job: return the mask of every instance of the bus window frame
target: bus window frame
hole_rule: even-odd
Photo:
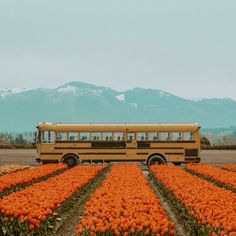
[[[69,131],[68,134],[68,141],[71,142],[78,142],[79,141],[80,133],[76,131]],[[70,133],[74,133],[77,134],[77,139],[75,139],[71,140],[70,137],[74,137],[75,136],[70,136]]]
[[[107,131],[105,132],[101,132],[101,141],[105,142],[114,141],[113,136],[113,132],[111,131]],[[105,134],[108,133],[112,135],[110,136],[105,136],[107,137],[108,137],[108,140],[104,139],[105,135],[104,137],[104,133]]]
[[[122,142],[126,141],[126,132],[122,131],[118,132],[120,131],[116,131],[112,132],[113,134],[113,141],[115,142],[119,142],[124,141]],[[120,134],[124,134],[122,136],[121,135],[119,140],[118,141],[118,137],[120,137],[115,135],[119,133]],[[117,140],[116,138],[117,136]]]
[[[56,142],[68,142],[69,141],[68,136],[68,131],[57,131],[56,134]],[[60,133],[65,133],[66,135],[66,139],[65,140],[63,139],[64,140],[59,140],[58,137],[59,132]]]
[[[79,142],[92,142],[91,137],[91,132],[87,131],[80,131],[79,134]],[[85,133],[89,135],[85,137],[87,137],[88,138],[84,140],[80,138],[82,137],[81,134],[82,134]]]
[[[54,144],[56,142],[55,137],[55,131],[53,130],[42,130],[44,131],[39,131],[39,139],[40,137],[39,142],[41,144]],[[45,138],[45,133],[47,133],[47,141]]]
[[[131,143],[137,141],[136,136],[136,132],[129,131],[127,132],[126,133],[126,140],[125,141],[129,143]],[[130,140],[128,138],[129,133],[130,134],[134,134],[134,139]]]

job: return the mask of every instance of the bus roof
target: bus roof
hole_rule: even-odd
[[[96,123],[98,124],[92,123],[74,123],[76,124],[68,123],[51,123],[41,122],[43,123],[39,123],[38,128],[43,131],[49,130],[56,131],[93,131],[98,132],[119,131],[195,131],[199,129],[201,127],[197,124],[179,124],[181,123],[175,124],[153,123],[139,123],[135,124],[129,123],[109,123],[111,124],[105,123]]]

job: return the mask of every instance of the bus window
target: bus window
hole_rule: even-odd
[[[90,140],[90,133],[88,132],[80,132],[80,140],[82,141],[86,141]]]
[[[194,141],[194,133],[192,132],[184,132],[184,140],[187,141]]]
[[[69,140],[72,141],[78,141],[79,136],[78,133],[79,132],[69,132]]]
[[[112,132],[103,132],[102,135],[102,140],[105,141],[111,141],[113,139],[112,136]]]
[[[157,141],[159,138],[159,133],[157,132],[149,132],[148,135],[148,140],[151,141]]]
[[[172,132],[172,140],[175,141],[181,141],[182,139],[182,132]]]
[[[67,141],[67,133],[65,132],[57,132],[57,133],[56,137],[57,141]]]
[[[160,139],[163,141],[167,141],[171,140],[171,133],[169,132],[162,132],[161,135]]]
[[[100,141],[101,139],[101,133],[99,132],[91,132],[91,140],[94,141]]]
[[[42,143],[54,143],[54,131],[42,131],[41,133],[41,137]]]
[[[114,140],[117,141],[124,141],[124,137],[125,137],[123,132],[114,132]]]
[[[132,141],[135,140],[135,134],[133,133],[128,133],[127,135],[127,139],[128,141]]]
[[[138,132],[137,135],[137,140],[139,141],[143,141],[147,140],[147,133],[143,132]]]

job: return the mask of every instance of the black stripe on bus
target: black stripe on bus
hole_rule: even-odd
[[[140,155],[147,155],[149,153],[147,152],[138,152],[135,154]]]
[[[53,149],[92,149],[89,147],[56,147]]]
[[[40,155],[62,155],[64,153],[48,153],[44,152],[46,153],[40,153]]]
[[[183,155],[185,153],[164,153],[167,155]]]
[[[185,149],[182,147],[150,147],[148,148],[137,148],[138,149]],[[92,149],[96,149],[95,148],[87,147],[56,147],[53,149],[90,149],[88,150]],[[111,149],[115,149],[124,150],[127,148],[109,148]],[[137,149],[135,148],[137,147],[129,147],[126,149]],[[96,148],[99,149],[101,148]]]
[[[88,159],[84,159],[86,160],[82,160],[82,162],[91,162],[89,161],[94,162],[104,162],[102,161],[107,162],[142,162],[147,160],[145,159],[113,159],[115,160],[111,159],[94,159],[92,160]]]
[[[114,153],[110,152],[112,153],[104,153],[98,152],[100,153],[92,152],[87,152],[85,153],[78,153],[78,155],[124,155],[127,153],[124,152]]]
[[[184,149],[184,147],[151,147],[148,149]]]

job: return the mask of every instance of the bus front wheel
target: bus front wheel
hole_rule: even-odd
[[[73,166],[77,165],[77,157],[73,155],[68,155],[63,158],[63,163],[65,163],[69,166],[67,167],[75,167]]]
[[[166,163],[163,157],[158,155],[155,155],[151,157],[150,158],[148,161],[148,166],[155,165],[153,164],[160,165],[165,165]]]

